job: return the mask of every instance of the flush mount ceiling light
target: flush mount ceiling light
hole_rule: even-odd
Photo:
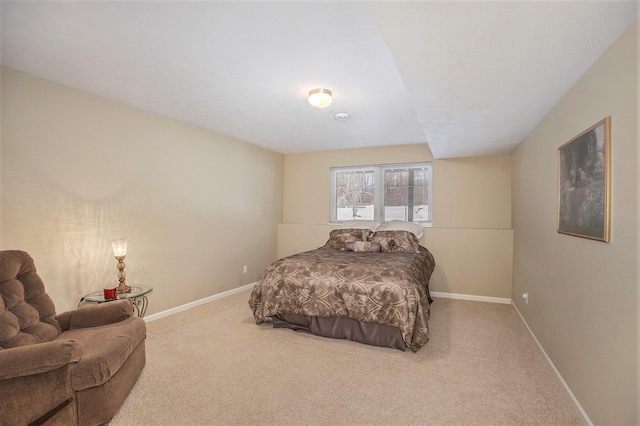
[[[329,89],[318,88],[310,91],[309,93],[308,102],[313,106],[318,108],[322,108],[326,107],[331,104],[332,100],[332,93]]]

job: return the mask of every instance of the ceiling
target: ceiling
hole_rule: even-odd
[[[297,2],[246,1],[242,2],[135,2],[5,2],[1,2],[2,26],[2,64],[50,80],[225,134],[283,154],[338,149],[428,143],[435,158],[444,158],[509,154],[517,147],[590,66],[639,14],[640,1],[586,1],[552,2],[529,1]],[[329,88],[335,96],[332,105],[323,109],[312,108],[305,100],[310,89]],[[333,115],[342,111],[351,115],[349,121],[336,121]]]

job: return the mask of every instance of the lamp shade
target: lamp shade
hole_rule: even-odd
[[[308,102],[313,106],[319,108],[323,108],[331,104],[332,100],[332,92],[327,89],[318,88],[310,91],[309,93]]]
[[[111,243],[115,257],[121,257],[126,256],[127,252],[127,248],[128,240],[122,239],[118,239],[116,240],[112,240]]]

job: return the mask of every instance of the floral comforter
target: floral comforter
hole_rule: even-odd
[[[362,322],[392,325],[400,330],[407,346],[415,352],[427,342],[429,337],[428,321],[430,310],[429,280],[435,266],[435,261],[431,253],[421,245],[417,253],[393,252],[351,252],[325,247],[293,255],[276,261],[262,273],[250,297],[249,303],[258,324],[277,314],[288,313],[321,317],[348,317]]]

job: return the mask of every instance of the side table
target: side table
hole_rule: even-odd
[[[103,290],[90,293],[83,296],[78,303],[78,308],[83,302],[90,303],[106,303],[114,300],[129,299],[133,302],[134,313],[139,317],[143,318],[147,310],[148,302],[147,295],[153,291],[153,286],[142,285],[140,286],[131,286],[130,292],[118,294],[116,299],[105,299]]]

